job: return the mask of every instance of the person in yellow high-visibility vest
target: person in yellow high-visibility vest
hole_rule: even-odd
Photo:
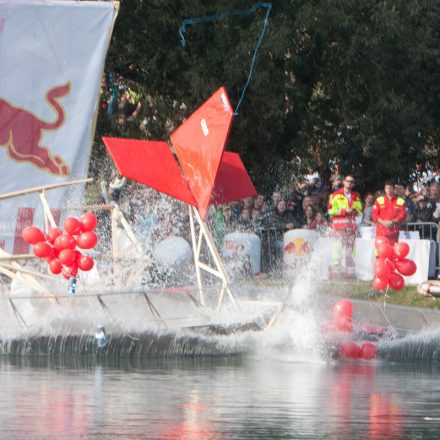
[[[328,209],[328,213],[332,220],[332,227],[333,235],[337,240],[332,249],[332,265],[330,268],[330,277],[337,277],[354,278],[355,274],[354,255],[354,246],[356,234],[356,219],[362,217],[362,203],[359,193],[353,191],[355,181],[353,175],[347,175],[344,179],[342,188],[332,193],[329,200]],[[345,264],[343,264],[343,257],[345,254]]]

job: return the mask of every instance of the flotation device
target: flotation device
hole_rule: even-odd
[[[419,285],[417,289],[417,293],[424,296],[440,297],[440,280],[427,280]]]

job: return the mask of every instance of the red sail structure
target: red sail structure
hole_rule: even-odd
[[[197,206],[197,203],[190,189],[187,181],[181,172],[177,162],[172,153],[170,148],[166,142],[160,141],[151,141],[131,139],[103,137],[103,140],[118,170],[121,175],[159,191],[193,206]]]
[[[170,138],[179,162],[177,162],[170,148],[166,142],[103,137],[103,141],[121,175],[141,183],[196,207],[203,220],[210,204],[221,204],[256,195],[256,191],[238,153],[224,152],[233,116],[231,106],[225,88],[221,87],[171,134]]]

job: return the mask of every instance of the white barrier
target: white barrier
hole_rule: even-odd
[[[299,269],[310,261],[310,253],[315,250],[320,251],[320,269],[318,273],[319,278],[324,279],[328,279],[328,269],[331,263],[331,249],[335,242],[335,238],[326,238],[318,237],[314,231],[300,230],[287,231],[284,237],[284,263],[285,273],[291,276],[297,274]],[[416,239],[400,239],[400,241],[408,243],[410,250],[408,257],[414,261],[417,266],[417,270],[415,274],[409,277],[404,277],[407,284],[418,284],[435,275],[436,246],[434,241],[430,240]],[[355,269],[355,275],[357,280],[369,281],[373,281],[375,256],[374,253],[374,238],[356,238],[354,251]]]
[[[233,232],[225,235],[224,240],[223,247],[221,251],[222,259],[223,257],[226,261],[237,259],[237,264],[242,263],[247,256],[249,259],[252,275],[258,274],[261,270],[261,240],[256,234],[243,232]]]
[[[431,240],[415,239],[399,239],[399,241],[405,242],[410,246],[410,251],[407,258],[413,260],[417,266],[417,270],[415,274],[409,277],[404,277],[406,284],[418,284],[435,275],[435,253],[436,247],[435,242]],[[356,239],[355,246],[355,255],[356,277],[358,280],[372,281],[374,272],[374,239]]]
[[[154,249],[153,254],[155,261],[162,265],[167,266],[174,266],[184,262],[189,262],[192,258],[192,252],[191,248],[189,244],[184,238],[177,236],[172,236],[165,239],[158,243]]]
[[[295,229],[285,232],[283,240],[283,267],[285,275],[290,276],[295,276],[301,267],[305,267],[310,260],[311,253],[312,253],[318,239],[318,234],[316,231],[305,229]]]

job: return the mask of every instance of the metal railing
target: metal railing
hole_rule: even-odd
[[[436,273],[435,274],[438,278],[440,274],[440,252],[439,227],[437,223],[433,222],[411,222],[403,225],[402,229],[406,231],[415,231],[419,232],[420,238],[423,239],[431,240],[435,242],[436,249],[435,256],[436,254],[435,269]]]
[[[268,227],[255,228],[255,233],[261,238],[261,272],[264,273],[274,275],[278,274],[282,271],[283,253],[283,243],[284,231],[280,229]]]
[[[283,241],[284,231],[277,228],[269,227],[260,227],[255,229],[255,233],[261,238],[261,272],[270,275],[279,275],[282,270],[283,264]],[[434,222],[415,222],[411,223],[407,223],[402,226],[402,230],[406,232],[418,231],[420,239],[430,240],[435,242],[436,250],[436,259],[435,264],[436,276],[440,275],[440,243],[437,239],[439,228],[438,224]]]
[[[438,228],[438,224],[434,222],[410,222],[402,225],[402,230],[408,232],[415,231],[419,232],[420,238],[425,239],[437,241]]]

